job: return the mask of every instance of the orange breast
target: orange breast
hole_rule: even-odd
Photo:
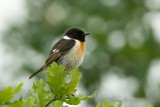
[[[77,49],[78,49],[78,54],[81,58],[82,57],[84,56],[85,48],[85,43],[84,42],[80,42],[80,43]]]

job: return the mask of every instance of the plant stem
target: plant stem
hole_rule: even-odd
[[[54,96],[54,98],[48,102],[45,106],[46,107],[51,103],[56,100]]]

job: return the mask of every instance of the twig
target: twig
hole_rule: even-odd
[[[56,100],[54,96],[54,98],[48,102],[45,106],[46,107],[51,103]]]

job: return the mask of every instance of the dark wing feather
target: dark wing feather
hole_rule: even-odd
[[[75,40],[67,40],[62,38],[62,39],[57,42],[52,48],[52,49],[49,54],[50,55],[55,52],[52,51],[55,50],[55,49],[60,51],[57,52],[65,52],[70,50],[75,44]]]
[[[48,58],[46,60],[44,65],[36,72],[32,74],[29,78],[30,79],[36,75],[40,72],[44,70],[46,67],[54,61],[58,60],[61,56],[65,54],[69,51],[71,50],[69,49],[73,49],[71,48],[75,45],[75,41],[73,40],[67,40],[62,38],[62,39],[57,42],[52,48],[52,49],[49,54]],[[59,51],[56,52],[52,51],[55,49]]]
[[[50,64],[54,61],[55,61],[65,53],[66,52],[61,53],[63,52],[55,52],[51,54],[50,54],[46,60],[45,63],[46,66]]]
[[[62,38],[62,39],[57,42],[52,48],[52,50],[51,50],[47,59],[45,63],[47,64],[45,65],[47,65],[53,62],[54,61],[58,60],[61,56],[65,54],[69,51],[71,50],[69,49],[73,49],[72,48],[75,44],[75,40],[67,40]],[[53,52],[53,50],[57,50],[59,52]]]

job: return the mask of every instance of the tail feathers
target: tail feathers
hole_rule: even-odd
[[[45,68],[45,66],[42,67],[37,71],[32,74],[29,78],[30,79],[40,72],[44,70]]]

